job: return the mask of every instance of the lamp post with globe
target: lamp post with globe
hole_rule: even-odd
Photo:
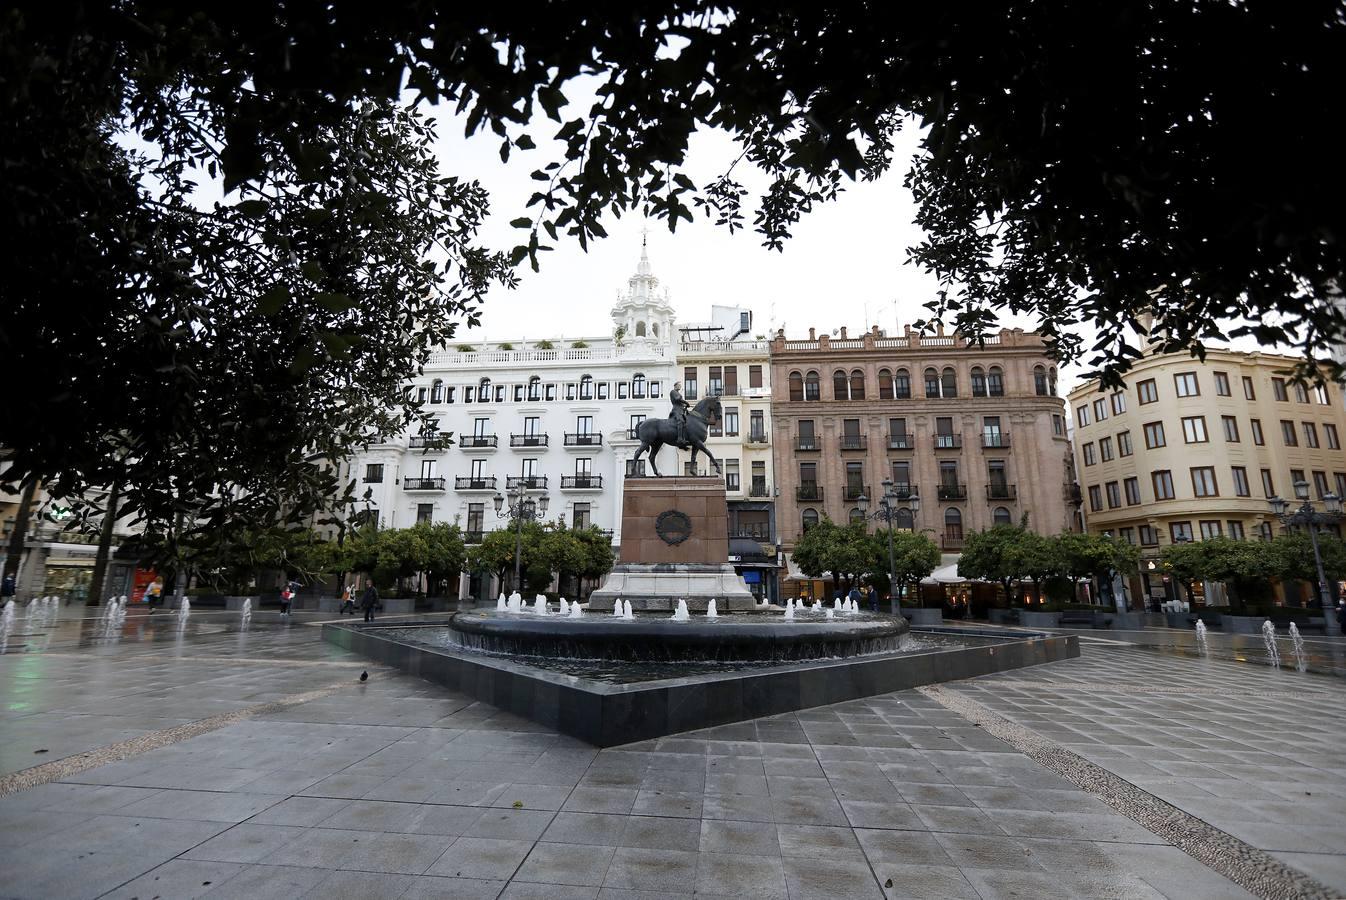
[[[1324,569],[1317,534],[1318,526],[1339,523],[1342,518],[1342,499],[1332,492],[1323,493],[1322,499],[1324,510],[1318,511],[1309,498],[1309,483],[1303,480],[1296,480],[1294,486],[1296,499],[1303,502],[1297,509],[1292,509],[1289,501],[1276,495],[1267,500],[1274,514],[1287,526],[1304,525],[1309,534],[1313,551],[1321,606],[1324,615],[1326,635],[1341,635],[1341,627],[1332,604],[1330,587]]]
[[[883,492],[878,499],[879,506],[873,513],[869,513],[869,499],[862,492],[856,500],[857,506],[866,518],[884,522],[887,527],[888,559],[888,572],[890,580],[890,613],[895,616],[899,614],[899,600],[893,589],[896,583],[893,537],[894,522],[898,517],[900,510],[894,503],[903,499],[902,493],[892,481],[886,479],[882,482]],[[920,498],[913,490],[906,498],[906,507],[911,513],[913,530],[920,505]]]
[[[520,478],[508,491],[509,504],[506,508],[506,497],[498,492],[493,499],[495,511],[499,518],[508,518],[513,521],[516,533],[516,541],[514,565],[514,589],[519,591],[521,583],[521,543],[522,527],[525,520],[541,520],[547,512],[550,498],[545,494],[535,500],[527,495],[527,478]]]

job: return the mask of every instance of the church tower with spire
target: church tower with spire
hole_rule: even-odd
[[[635,273],[630,277],[625,291],[619,291],[617,301],[611,312],[615,334],[620,336],[622,355],[635,358],[642,357],[670,356],[673,339],[675,317],[667,289],[659,289],[659,279],[653,273],[648,254],[648,228],[642,236],[641,256]]]

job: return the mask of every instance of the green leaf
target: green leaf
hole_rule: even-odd
[[[530,228],[532,225],[532,220],[528,217],[519,217],[510,222],[511,227],[518,228]]]
[[[527,150],[535,149],[535,144],[531,137],[526,134],[522,134],[513,142],[519,149]]]
[[[277,283],[258,297],[257,304],[258,311],[265,316],[272,316],[278,313],[285,303],[289,301],[291,295],[288,286],[283,283]]]
[[[350,309],[355,306],[355,302],[348,296],[342,293],[324,292],[314,295],[314,302],[333,312],[342,312]]]
[[[242,215],[251,218],[259,218],[265,215],[270,208],[270,204],[265,199],[250,199],[241,201],[235,205],[235,209]]]

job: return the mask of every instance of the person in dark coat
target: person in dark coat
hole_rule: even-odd
[[[361,607],[364,612],[364,622],[374,622],[374,613],[375,607],[378,601],[378,593],[371,578],[366,581],[366,587],[361,599]]]
[[[879,600],[878,593],[872,585],[868,587],[867,594],[867,598],[870,609],[873,613],[879,613]]]

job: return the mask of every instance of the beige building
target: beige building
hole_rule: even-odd
[[[1341,446],[1346,427],[1340,384],[1316,388],[1290,383],[1284,372],[1297,361],[1285,356],[1211,349],[1203,362],[1182,354],[1152,355],[1137,361],[1128,374],[1125,390],[1100,392],[1098,381],[1087,382],[1069,393],[1076,459],[1089,531],[1113,534],[1142,548],[1141,577],[1132,579],[1132,599],[1166,600],[1166,586],[1156,561],[1162,548],[1171,543],[1223,535],[1239,539],[1273,537],[1278,525],[1267,502],[1272,495],[1294,499],[1294,481],[1306,481],[1315,502],[1328,493],[1346,494],[1346,453]]]
[[[988,336],[983,346],[967,343],[960,335],[923,335],[909,330],[900,337],[887,337],[876,328],[855,338],[841,328],[838,337],[810,333],[808,339],[789,339],[779,332],[770,343],[778,526],[785,547],[790,550],[803,529],[826,515],[840,524],[861,515],[857,500],[863,494],[873,503],[891,479],[900,497],[896,526],[930,532],[946,553],[958,553],[966,534],[1027,515],[1030,527],[1044,534],[1068,530],[1074,516],[1071,463],[1063,399],[1056,395],[1056,372],[1040,336],[1015,329]],[[909,497],[920,497],[919,509],[913,514]]]

